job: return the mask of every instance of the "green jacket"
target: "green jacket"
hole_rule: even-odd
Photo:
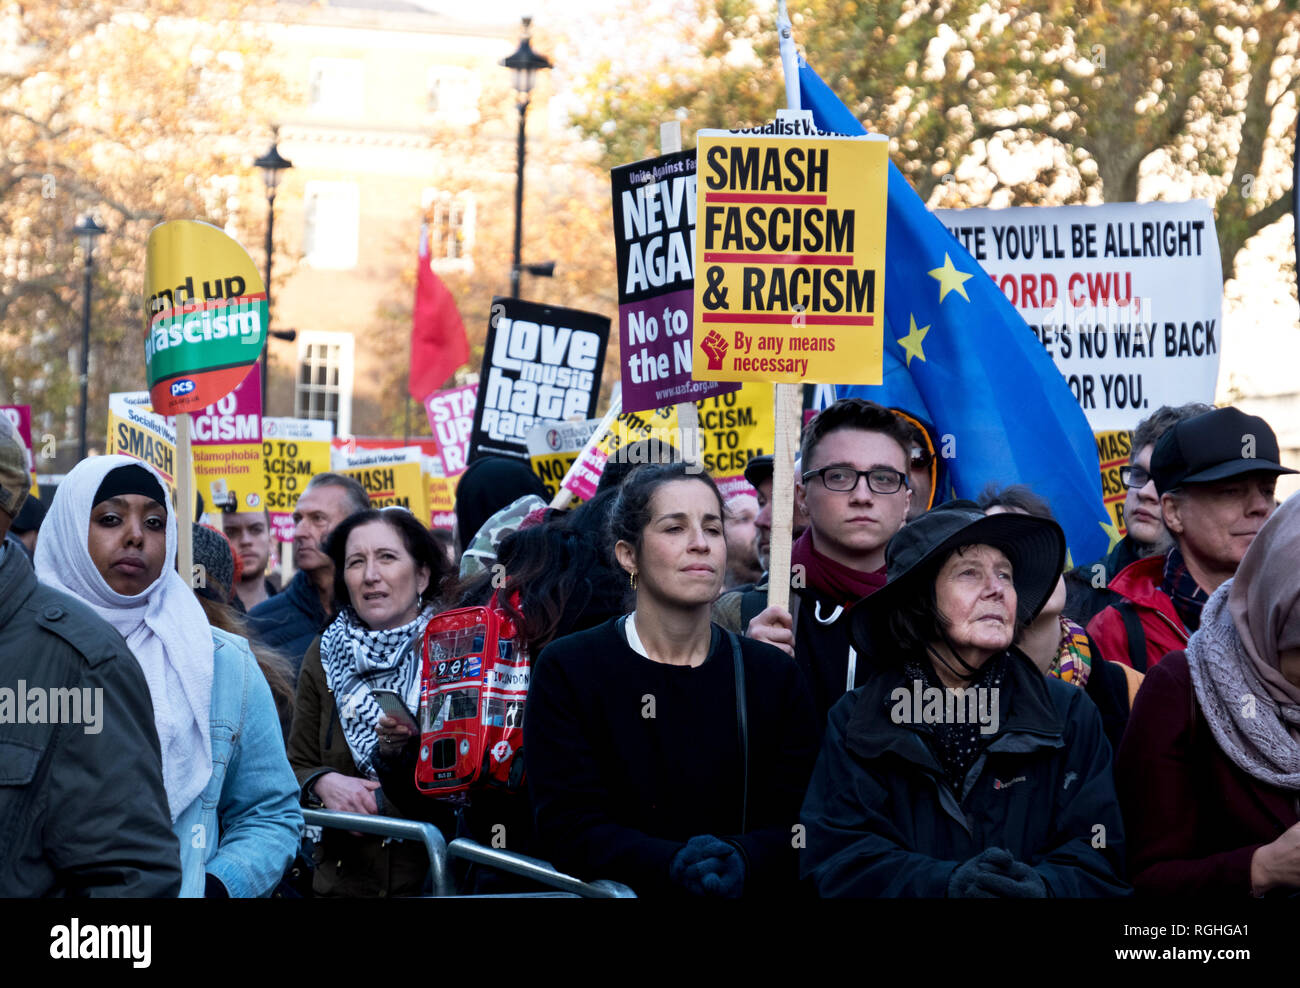
[[[0,543],[0,897],[84,896],[175,897],[181,888],[179,843],[173,834],[150,695],[143,673],[122,637],[82,602],[39,584],[26,555]]]

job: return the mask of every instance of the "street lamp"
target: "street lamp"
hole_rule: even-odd
[[[88,379],[89,365],[91,299],[95,240],[106,231],[90,213],[79,217],[73,229],[78,238],[83,251],[84,269],[80,388],[80,400],[78,462],[86,458],[87,452]]]
[[[515,202],[515,220],[512,267],[511,272],[511,296],[518,299],[521,263],[522,221],[525,150],[525,119],[536,74],[540,70],[552,68],[549,60],[533,51],[530,43],[531,17],[524,17],[522,21],[523,27],[523,36],[516,51],[501,61],[501,65],[512,70],[514,88],[516,92],[519,121],[517,145],[517,178]]]
[[[273,129],[273,142],[269,150],[253,162],[254,166],[261,169],[266,191],[268,207],[265,244],[265,286],[268,316],[268,329],[261,367],[261,387],[264,413],[267,406],[267,379],[269,359],[269,342],[271,335],[269,328],[271,305],[271,283],[273,252],[274,203],[281,172],[294,166],[278,152],[278,127]]]

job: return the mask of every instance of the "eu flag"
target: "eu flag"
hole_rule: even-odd
[[[1021,316],[980,266],[936,218],[891,161],[889,168],[886,241],[884,363],[881,386],[839,386],[837,395],[861,397],[924,417],[935,425],[956,497],[976,498],[987,484],[1023,483],[1048,500],[1064,531],[1073,559],[1081,563],[1101,558],[1116,535],[1102,502],[1099,465],[1094,436],[1066,381]],[[822,130],[860,135],[866,131],[801,56],[799,70],[802,104]]]

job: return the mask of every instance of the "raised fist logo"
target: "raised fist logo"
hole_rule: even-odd
[[[710,330],[701,343],[701,348],[705,353],[708,359],[708,370],[721,370],[725,353],[728,348],[728,344],[724,337],[715,330]]]

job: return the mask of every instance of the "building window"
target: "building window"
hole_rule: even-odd
[[[305,262],[311,267],[327,269],[349,269],[355,267],[358,257],[359,221],[359,190],[355,182],[335,182],[311,181],[306,184],[304,195],[305,226],[303,244]]]
[[[295,391],[294,416],[298,418],[320,419],[333,421],[336,435],[350,435],[353,377],[354,337],[347,333],[305,332],[299,335],[298,370]]]
[[[448,123],[461,125],[476,123],[480,118],[478,106],[482,85],[477,74],[466,68],[453,66],[433,66],[428,70],[426,110]]]
[[[363,67],[359,59],[329,58],[319,57],[311,60],[309,67],[309,106],[311,110],[324,114],[349,117],[361,117],[364,113]]]
[[[472,270],[472,250],[474,242],[475,204],[473,197],[467,193],[456,194],[427,187],[423,192],[422,201],[425,218],[428,225],[432,266],[437,270]]]

